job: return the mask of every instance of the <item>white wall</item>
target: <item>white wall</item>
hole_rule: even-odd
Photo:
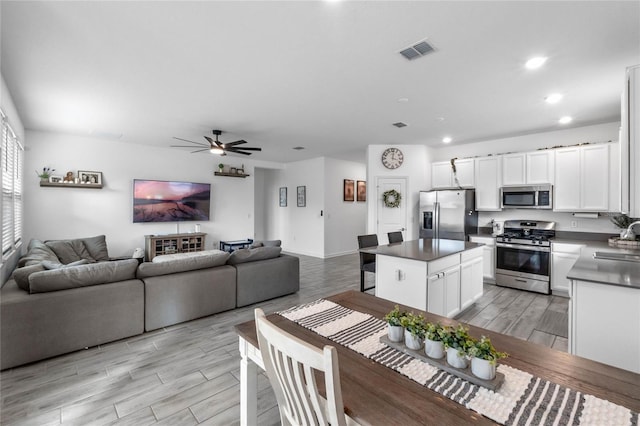
[[[265,208],[266,204],[265,199],[265,174],[266,170],[262,168],[256,167],[254,170],[254,236],[256,240],[262,240],[266,239],[265,229],[266,231],[266,221]]]
[[[375,183],[379,177],[406,177],[408,197],[403,196],[407,203],[408,215],[407,231],[405,239],[417,239],[419,235],[418,211],[419,203],[419,191],[429,189],[431,185],[430,170],[430,165],[433,160],[431,149],[425,146],[411,145],[392,145],[403,152],[404,162],[399,168],[392,170],[385,168],[381,161],[382,152],[390,145],[369,145],[367,152],[367,179],[368,183],[367,192],[367,233],[376,233],[377,209],[382,200],[378,200]],[[380,242],[386,241],[386,236],[379,236]]]
[[[538,148],[573,145],[586,142],[601,142],[618,140],[619,122],[603,124],[563,130],[495,140],[470,144],[452,145],[433,150],[433,161],[446,161],[456,157],[461,158],[513,152],[521,152],[532,151]],[[597,219],[581,218],[574,217],[572,213],[565,213],[536,210],[516,209],[511,209],[498,212],[479,212],[479,226],[489,226],[491,219],[501,220],[518,219],[526,219],[552,221],[556,222],[556,230],[561,231],[609,233],[616,234],[618,230],[611,222],[609,217],[598,217]],[[571,227],[573,221],[576,226]]]
[[[129,255],[133,249],[144,245],[144,235],[193,231],[194,222],[170,223],[132,223],[132,182],[134,178],[188,181],[211,183],[211,210],[210,221],[201,223],[201,231],[207,233],[206,248],[217,248],[219,240],[236,240],[254,236],[254,165],[265,166],[265,162],[234,158],[230,156],[222,158],[203,154],[192,154],[169,148],[161,148],[94,138],[41,132],[27,131],[27,140],[25,188],[25,239],[60,239],[106,234],[110,256]],[[27,173],[44,166],[54,167],[60,176],[68,171],[87,170],[103,172],[104,189],[58,188],[40,187],[35,173]],[[239,167],[244,164],[245,172],[252,175],[246,178],[214,177],[213,172],[219,162]]]

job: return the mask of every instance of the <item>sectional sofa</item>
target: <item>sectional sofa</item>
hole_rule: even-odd
[[[0,370],[121,339],[175,324],[296,292],[299,288],[299,258],[281,253],[279,242],[267,242],[265,246],[239,250],[231,254],[215,250],[194,253],[156,256],[153,262],[139,264],[137,259],[109,259],[105,236],[69,240],[43,241],[32,240],[12,276],[0,289]]]

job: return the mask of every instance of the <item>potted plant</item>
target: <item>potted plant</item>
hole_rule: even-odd
[[[476,340],[472,346],[468,350],[468,354],[471,358],[471,371],[476,377],[487,380],[491,380],[495,377],[498,359],[504,358],[508,356],[505,352],[498,352],[492,344],[489,338],[482,336],[481,340]]]
[[[466,368],[468,365],[468,357],[467,350],[474,344],[474,340],[468,333],[468,328],[461,324],[456,327],[447,327],[444,335],[442,341],[446,349],[447,355],[447,361],[452,367],[459,368]]]
[[[50,176],[56,170],[49,167],[43,167],[42,172],[35,171],[38,176],[41,180],[48,181]]]
[[[637,238],[633,232],[629,233],[627,232],[630,225],[640,219],[632,218],[625,214],[621,214],[616,216],[611,217],[611,222],[617,227],[621,229],[620,234],[620,239],[634,240]]]
[[[222,173],[224,168],[224,164],[223,163],[219,163],[218,166],[219,172]]]
[[[405,345],[410,349],[417,350],[422,349],[423,340],[425,336],[425,320],[422,314],[417,315],[410,313],[401,318],[401,323],[404,328]]]
[[[444,348],[443,339],[447,333],[444,327],[439,323],[426,323],[425,344],[425,351],[426,355],[430,357],[436,359],[441,359],[444,355]]]
[[[406,316],[406,312],[401,312],[398,305],[395,305],[394,309],[385,315],[383,319],[387,322],[388,328],[387,326],[389,340],[393,342],[398,342],[402,341],[403,337],[403,333],[404,329],[401,322],[403,317]]]

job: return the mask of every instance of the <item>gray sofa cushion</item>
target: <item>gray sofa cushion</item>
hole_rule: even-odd
[[[55,253],[59,260],[63,264],[68,264],[82,259],[76,251],[75,251],[71,241],[65,240],[58,240],[54,241],[48,241],[44,243]]]
[[[139,262],[135,259],[128,259],[110,262],[104,262],[37,272],[35,272],[29,276],[29,289],[30,293],[37,293],[54,291],[82,287],[128,280],[135,278],[135,273]]]
[[[221,250],[212,249],[214,250],[208,250],[196,252],[180,253],[171,254],[155,256],[152,260],[153,263],[171,262],[177,260],[184,260],[188,258],[197,258],[201,257],[210,258],[215,255],[224,254],[229,254]]]
[[[190,256],[185,256],[168,260],[170,261],[152,262],[143,262],[138,268],[136,277],[141,278],[171,274],[176,273],[215,267],[224,265],[229,257],[229,253],[216,251],[206,255]]]
[[[43,271],[46,269],[42,263],[38,263],[36,264],[30,265],[15,269],[13,273],[13,277],[17,284],[19,288],[25,291],[29,292],[29,276],[34,273]]]
[[[50,270],[71,267],[78,266],[91,263],[86,259],[80,259],[80,260],[66,264],[60,263],[58,262],[44,261],[40,264],[47,270]]]
[[[56,262],[59,262],[59,260],[54,252],[41,241],[40,240],[32,239],[29,243],[27,253],[19,259],[17,267],[20,267],[38,264],[44,260],[48,260]]]
[[[233,265],[250,262],[275,258],[279,256],[282,249],[279,247],[269,247],[265,246],[251,249],[240,249],[233,252],[230,256],[227,262],[228,264]]]
[[[110,260],[105,235],[100,235],[95,237],[82,238],[77,239],[83,242],[90,256],[97,261],[106,261]]]
[[[276,258],[239,264],[235,266],[237,275],[237,291],[236,306],[239,307],[245,306],[298,291],[300,285],[299,258],[284,254]]]
[[[254,241],[249,248],[268,247],[280,247],[281,245],[281,240],[264,240],[262,241]]]

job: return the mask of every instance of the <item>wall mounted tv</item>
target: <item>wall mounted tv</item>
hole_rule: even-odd
[[[143,180],[135,179],[133,183],[133,223],[150,222],[208,221],[210,213],[210,184],[174,181]]]

